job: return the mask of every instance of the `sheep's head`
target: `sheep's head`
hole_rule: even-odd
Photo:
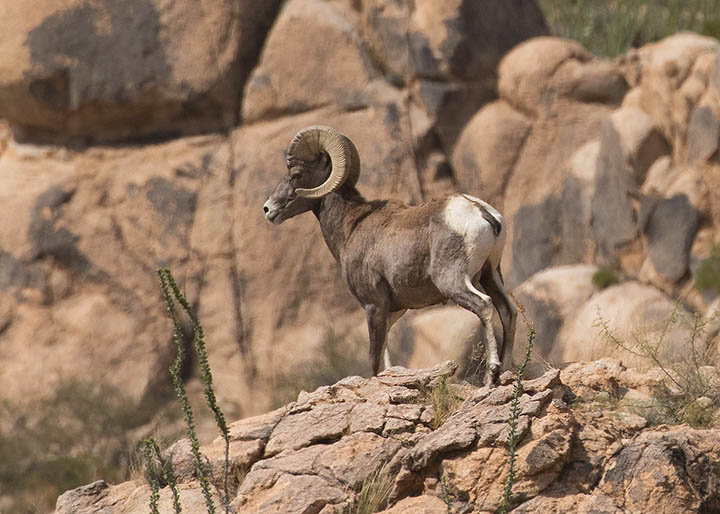
[[[330,127],[322,126],[310,126],[299,131],[288,146],[287,157],[288,175],[277,184],[264,205],[265,218],[273,223],[278,224],[301,213],[312,210],[319,200],[335,191],[347,182],[355,184],[359,176],[360,164],[358,153],[353,143],[345,136]]]

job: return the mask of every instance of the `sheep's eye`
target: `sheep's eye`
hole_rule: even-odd
[[[292,183],[296,183],[300,180],[301,176],[299,173],[295,173],[290,176],[290,182]]]

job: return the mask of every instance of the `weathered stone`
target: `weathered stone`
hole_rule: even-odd
[[[410,316],[406,326],[412,331],[414,343],[414,349],[411,357],[407,364],[408,368],[422,368],[450,359],[460,363],[458,374],[462,377],[464,360],[473,346],[480,343],[480,336],[481,322],[476,315],[462,308],[448,305],[425,309]]]
[[[638,344],[644,341],[654,346],[658,344],[664,325],[677,308],[672,300],[653,287],[633,282],[626,282],[607,288],[597,293],[584,304],[571,322],[563,330],[559,337],[563,348],[562,362],[588,361],[608,356],[622,359],[625,364],[646,369],[651,363],[650,359],[634,355],[613,343],[613,339],[620,342],[638,354]],[[688,328],[680,324],[675,324],[664,337],[657,356],[668,363],[685,356],[688,333]],[[683,309],[678,307],[680,315],[688,315]],[[607,331],[603,326],[603,322],[607,327]]]
[[[634,239],[637,234],[636,215],[630,200],[630,193],[636,189],[636,182],[628,165],[623,150],[621,137],[615,125],[610,119],[603,124],[597,174],[595,182],[595,193],[592,201],[593,223],[599,256],[605,264],[615,263],[617,250]]]
[[[588,258],[594,253],[594,237],[592,225],[592,199],[594,195],[600,148],[600,141],[594,141],[585,145],[574,154],[570,161],[570,172],[565,180],[561,200],[561,211],[562,233],[560,240],[559,260],[561,264],[571,264],[579,262],[588,262]]]
[[[720,123],[714,109],[710,106],[706,105],[699,105],[693,110],[688,124],[687,141],[687,159],[689,163],[703,162],[710,158],[717,150],[720,143]]]
[[[309,411],[289,415],[283,418],[274,429],[265,449],[265,454],[269,456],[275,455],[286,449],[298,449],[319,442],[327,442],[339,439],[349,426],[349,416],[353,405],[341,404],[332,404],[320,405]]]
[[[647,429],[645,420],[625,410],[606,412],[593,406],[595,400],[583,393],[583,389],[609,390],[615,398],[641,387],[648,387],[656,378],[630,371],[617,362],[608,360],[590,364],[577,363],[525,383],[528,393],[520,396],[517,426],[517,448],[512,508],[520,512],[620,512],[619,505],[631,505],[635,511],[662,510],[666,504],[679,511],[715,511],[720,498],[717,481],[720,440],[713,430]],[[238,513],[275,512],[339,514],[358,504],[358,491],[379,469],[394,483],[384,512],[446,512],[448,503],[457,512],[496,512],[502,500],[508,465],[507,440],[513,385],[471,390],[467,401],[437,430],[379,434],[363,431],[343,435],[336,441],[320,441],[271,455],[259,455],[240,483],[230,506]],[[101,512],[146,513],[150,487],[132,482],[110,487],[101,482],[64,494],[58,502],[57,514]],[[352,387],[357,397],[316,396],[311,410],[287,414],[286,418],[324,412],[314,424],[334,424],[335,408],[356,408],[387,387],[376,378],[347,380],[326,390]],[[192,512],[206,509],[198,481],[192,477],[178,485],[183,509]],[[586,400],[571,409],[556,396],[560,374],[568,386]],[[159,508],[163,514],[174,512],[169,486],[160,490]],[[242,456],[249,441],[237,439],[230,449],[231,463]],[[200,449],[214,461],[218,441]],[[417,405],[390,405],[395,414]],[[430,370],[416,370],[417,381],[422,382]],[[398,417],[383,417],[403,423],[411,430],[413,423]],[[222,462],[213,463],[215,476],[221,474]],[[216,507],[222,500],[214,493]]]
[[[256,440],[267,441],[278,422],[287,414],[288,410],[287,406],[283,406],[273,411],[253,417],[240,420],[229,425],[229,436],[231,440]]]
[[[496,66],[503,54],[525,39],[548,33],[541,11],[534,2],[523,1],[510,4],[461,0],[453,0],[443,3],[426,0],[416,1],[410,8],[405,0],[370,0],[363,2],[363,28],[377,56],[395,76],[404,78],[408,72],[418,77],[449,80],[456,78],[467,81],[475,81],[495,74]],[[408,44],[411,52],[408,57]]]
[[[379,76],[364,48],[361,40],[355,29],[334,4],[320,0],[291,0],[285,4],[270,32],[261,54],[259,62],[249,79],[245,91],[242,110],[242,118],[246,123],[289,113],[306,111],[330,104],[352,108],[367,104],[369,91],[368,83]],[[322,66],[312,66],[307,63],[322,62]]]
[[[691,246],[697,232],[701,214],[690,204],[686,195],[676,195],[671,198],[660,201],[650,215],[646,232],[648,240],[648,255],[654,266],[655,270],[670,282],[677,282],[687,274]]]
[[[378,376],[378,380],[382,383],[388,385],[417,388],[426,387],[433,379],[444,377],[451,377],[455,372],[457,368],[457,364],[452,361],[446,361],[431,368],[423,369],[420,374],[416,371],[398,367],[391,368],[382,372]]]
[[[514,107],[522,112],[537,115],[540,110],[546,110],[549,106],[549,99],[546,93],[546,89],[553,75],[563,63],[572,59],[585,62],[591,59],[590,54],[578,43],[574,41],[550,37],[538,37],[518,45],[504,56],[498,69],[498,88],[500,95]]]
[[[660,129],[646,113],[640,109],[631,107],[623,107],[612,113],[609,119],[620,138],[620,148],[627,163],[632,169],[636,185],[642,184],[650,167],[658,158],[669,153],[670,149]],[[611,147],[604,147],[602,151],[616,151]]]
[[[76,138],[98,141],[162,136],[227,128],[235,124],[240,90],[261,48],[265,34],[278,8],[279,1],[222,3],[166,2],[159,0],[137,0],[121,6],[112,2],[85,3],[71,0],[3,5],[0,9],[0,51],[4,56],[0,69],[0,116],[9,119],[17,138],[25,140],[66,140]]]
[[[583,304],[595,293],[596,289],[591,280],[598,268],[588,265],[550,267],[536,274],[515,289],[513,294],[526,311],[526,316],[532,320],[536,332],[534,351],[543,361],[558,364],[562,363],[563,343],[558,337],[565,324],[572,321]],[[529,329],[522,323],[518,323],[513,350],[514,360],[519,363],[524,355]]]
[[[339,503],[345,496],[343,489],[340,485],[334,486],[318,476],[308,475],[295,475],[280,473],[270,487],[249,492],[243,489],[240,490],[237,497],[231,504],[238,514],[244,514],[270,512],[281,512],[289,514],[302,514],[310,512],[320,512],[326,505]]]
[[[634,94],[636,106],[642,108],[661,128],[666,139],[674,149],[674,156],[681,157],[685,155],[688,123],[691,112],[710,82],[713,71],[708,67],[695,67],[705,55],[712,62],[720,48],[717,40],[688,32],[673,35],[655,43],[648,44],[637,50],[633,50],[624,56],[622,65],[628,82],[639,90]]]
[[[445,502],[436,496],[423,495],[423,496],[410,497],[401,500],[391,507],[385,510],[380,511],[380,514],[447,514],[447,506]]]
[[[701,499],[720,470],[717,461],[712,461],[707,454],[708,448],[698,439],[698,431],[685,429],[660,435],[650,432],[642,435],[634,442],[624,447],[611,461],[598,487],[602,491],[609,496],[623,502],[625,507],[634,511],[693,512],[701,510],[712,511],[720,507],[720,496],[709,497],[705,500]],[[720,441],[716,435],[715,444]]]
[[[352,410],[350,418],[350,433],[361,431],[378,433],[382,430],[385,420],[386,406],[371,402],[366,402],[355,405]]]
[[[548,88],[555,94],[565,96],[584,103],[592,102],[605,103],[611,105],[619,105],[622,101],[628,87],[619,67],[612,61],[596,59],[586,61],[575,59],[570,59],[563,62],[554,73],[549,81]]]
[[[472,117],[464,128],[453,153],[452,162],[458,182],[463,191],[480,197],[501,209],[500,201],[504,195],[507,183],[531,127],[530,120],[503,101],[498,101],[487,105]]]

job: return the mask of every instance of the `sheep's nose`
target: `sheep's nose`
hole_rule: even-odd
[[[268,213],[269,209],[267,205],[264,205],[263,209],[264,211],[264,213]]]

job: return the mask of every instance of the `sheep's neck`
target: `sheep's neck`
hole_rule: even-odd
[[[353,186],[344,186],[340,191],[332,193],[322,199],[313,211],[319,221],[325,241],[335,259],[339,261],[341,250],[359,221],[366,216],[370,206]]]

